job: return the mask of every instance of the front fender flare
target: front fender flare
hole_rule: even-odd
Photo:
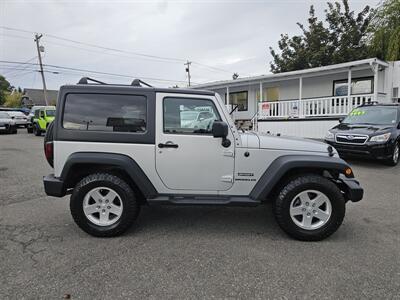
[[[316,155],[286,155],[275,159],[263,174],[258,181],[250,193],[250,198],[261,201],[264,201],[270,193],[285,175],[289,170],[305,168],[310,169],[310,168],[326,170],[334,170],[344,174],[345,169],[350,167],[344,160],[337,157],[333,157]]]

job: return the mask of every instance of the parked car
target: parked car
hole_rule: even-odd
[[[181,125],[183,128],[186,127],[200,129],[210,129],[212,124],[215,119],[215,115],[211,112],[207,111],[198,111],[189,110],[185,111],[181,111]]]
[[[71,194],[70,209],[73,219],[82,230],[94,236],[109,237],[121,234],[133,224],[143,204],[202,205],[230,205],[253,206],[273,202],[276,219],[281,228],[292,237],[302,240],[321,240],[334,233],[340,226],[345,215],[346,201],[358,202],[363,198],[363,191],[348,164],[340,158],[334,149],[324,143],[302,139],[293,139],[238,131],[219,95],[210,91],[145,87],[135,80],[132,86],[97,84],[87,84],[88,78],[82,78],[79,85],[67,85],[60,88],[56,119],[49,126],[44,142],[44,150],[47,161],[54,169],[54,173],[43,178],[46,195],[60,197]],[[199,130],[186,124],[182,126],[181,120],[187,110],[204,110],[205,106],[216,117],[209,129]]]
[[[368,157],[380,160],[392,166],[397,165],[399,161],[400,143],[400,104],[366,104],[355,109],[339,124],[328,131],[325,141],[336,149],[342,157],[351,156],[357,156]]]
[[[4,111],[0,111],[0,132],[15,134],[17,133],[17,126],[15,120],[10,116],[9,112]]]
[[[35,115],[35,111],[42,108],[44,108],[47,106],[33,106],[30,110],[28,114],[27,127],[27,132],[29,133],[33,133],[33,120]],[[50,107],[55,109],[55,107],[53,106],[48,106]]]
[[[45,108],[41,108],[35,111],[35,114],[33,120],[33,133],[37,136],[39,136],[46,131],[50,123],[54,121],[55,115],[56,110],[54,108],[46,107]]]
[[[25,114],[20,111],[9,111],[8,113],[11,117],[11,118],[15,120],[16,125],[19,127],[27,127],[28,118]]]

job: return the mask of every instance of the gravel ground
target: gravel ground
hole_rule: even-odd
[[[43,155],[43,138],[33,136],[20,129],[18,135],[0,135],[0,299],[63,299],[70,295],[71,299],[121,299],[136,298],[171,299],[194,298],[259,298],[268,299],[319,298],[341,298],[400,299],[400,167],[388,167],[370,161],[349,161],[366,191],[363,202],[347,204],[347,217],[338,232],[326,240],[314,243],[296,241],[287,237],[275,224],[270,205],[253,208],[200,207],[144,207],[135,227],[121,237],[109,239],[94,238],[84,233],[74,224],[69,212],[69,197],[59,199],[45,196],[42,184],[42,176],[52,172]]]

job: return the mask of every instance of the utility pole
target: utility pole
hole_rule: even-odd
[[[43,89],[44,97],[46,105],[47,106],[49,105],[47,97],[47,90],[46,85],[43,68],[42,63],[41,52],[44,52],[44,48],[41,46],[39,46],[39,42],[40,38],[44,35],[40,34],[35,34],[35,38],[34,40],[36,43],[38,55],[39,63],[40,67],[40,71],[39,71],[41,74],[43,85]]]
[[[192,62],[191,63],[188,59],[186,63],[183,64],[186,66],[186,72],[188,75],[188,85],[190,88],[191,82],[190,83],[191,78],[190,71],[190,66]]]

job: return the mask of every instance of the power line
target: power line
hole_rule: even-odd
[[[45,34],[46,36],[51,38],[76,44],[83,45],[88,47],[97,48],[105,50],[112,51],[120,53],[130,54],[158,61],[159,62],[163,62],[168,61],[178,63],[186,62],[187,60],[182,58],[164,57],[162,56],[152,55],[136,52],[118,49],[116,48],[106,47],[94,44],[78,41],[71,39],[61,37],[51,34]],[[202,67],[210,70],[217,71],[225,73],[233,74],[233,72],[231,71],[201,63],[196,61],[191,61],[195,64]],[[0,26],[2,28],[8,30],[32,34],[35,32],[15,28],[4,26]],[[74,47],[83,50],[91,51],[92,50],[76,47]],[[68,47],[72,47],[67,45],[58,44],[58,45]],[[52,42],[50,43],[57,44]]]
[[[148,80],[152,80],[160,82],[170,82],[174,83],[177,82],[184,83],[187,81],[179,80],[175,80],[151,77],[137,76],[122,74],[113,73],[109,72],[96,71],[85,69],[75,68],[49,64],[43,64],[47,71],[52,71],[47,68],[75,71],[89,73],[93,74],[108,75],[118,77],[131,78],[140,78]],[[38,64],[36,63],[19,62],[15,61],[8,61],[0,60],[0,63],[11,64],[21,65],[25,65],[38,66]]]
[[[140,56],[151,58],[161,59],[174,61],[177,62],[185,62],[185,59],[176,58],[159,56],[146,54],[142,53],[124,50],[108,47],[106,47],[94,44],[78,41],[71,39],[61,37],[51,34],[45,33],[46,36],[51,38],[69,42],[77,44],[84,45],[89,47],[93,47],[105,50],[113,51],[123,53],[127,53],[135,55]],[[0,28],[2,28],[6,30],[28,33],[32,34],[36,34],[35,32],[4,26],[0,26]]]
[[[34,57],[26,61],[25,63],[28,63],[32,61],[38,57],[36,56],[34,56]],[[5,75],[9,76],[15,72],[12,70],[11,69],[10,73],[3,73],[3,75]],[[26,65],[26,67],[22,68],[22,70],[24,70],[28,68],[29,66],[30,65]],[[19,73],[20,70],[21,72],[21,69],[18,71],[18,69],[16,73]]]

